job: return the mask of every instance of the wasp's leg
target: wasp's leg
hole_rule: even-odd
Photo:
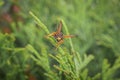
[[[57,33],[55,32],[54,32],[46,36],[45,37],[47,38],[51,36],[53,36]]]
[[[60,23],[56,32],[58,35],[61,31],[62,25],[62,21],[60,21]]]
[[[73,35],[65,35],[62,37],[67,38],[71,38],[76,36]]]
[[[58,42],[56,46],[56,50],[64,41],[62,40]]]

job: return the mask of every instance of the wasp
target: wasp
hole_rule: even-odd
[[[53,32],[46,37],[48,37],[53,36],[56,40],[57,41],[56,48],[58,48],[62,43],[63,45],[64,39],[65,38],[71,38],[75,36],[73,35],[64,35],[61,30],[62,28],[62,22],[61,20],[56,31],[54,32]]]

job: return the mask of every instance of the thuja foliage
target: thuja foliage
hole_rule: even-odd
[[[120,9],[119,0],[95,0],[97,1],[91,0],[52,0],[54,1],[46,0],[22,0],[17,2],[16,0],[8,0],[9,4],[7,7],[7,10],[12,8],[8,8],[12,4],[17,5],[22,9],[18,16],[22,17],[22,21],[17,21],[16,13],[11,15],[15,17],[12,22],[8,23],[11,30],[10,34],[0,32],[0,80],[119,80],[120,68],[120,51],[119,47],[120,41],[119,21],[120,15],[119,17]],[[56,40],[52,37],[46,38],[47,35],[56,30],[59,21],[62,21],[63,25],[62,29],[63,33],[67,35],[72,34],[76,36],[75,38],[66,39],[62,45],[55,51]],[[7,0],[0,1],[0,6],[4,6],[4,5]],[[0,10],[6,9],[6,7],[1,7]]]
[[[17,34],[4,34],[0,33],[1,39],[0,37],[1,47],[0,49],[1,53],[1,67],[0,65],[1,71],[1,79],[10,80],[15,80],[19,77],[20,80],[23,80],[31,78],[31,76],[36,77],[33,79],[37,79],[52,80],[95,80],[100,79],[104,80],[108,79],[113,80],[114,78],[113,72],[114,73],[120,67],[119,62],[120,64],[120,58],[118,58],[114,64],[114,65],[111,66],[106,59],[103,62],[102,66],[102,71],[98,73],[92,77],[88,75],[89,69],[86,67],[89,62],[94,59],[93,55],[88,55],[88,57],[85,53],[83,57],[82,57],[79,52],[75,51],[71,40],[72,39],[68,40],[71,47],[69,51],[67,48],[58,47],[60,48],[56,51],[57,50],[53,50],[53,52],[49,51],[48,46],[47,47],[45,43],[42,43],[38,42],[44,38],[44,35],[41,35],[41,34],[37,28],[39,28],[32,25],[30,30],[25,29],[17,32],[15,33]],[[23,47],[19,47],[15,45],[15,38],[18,37],[20,38],[20,35],[24,33],[25,34],[24,38],[29,41],[26,41],[26,45]],[[31,12],[30,13],[33,17],[39,26],[45,33],[49,33],[49,31],[45,25]],[[65,23],[62,19],[64,28],[66,28],[65,31],[68,35],[69,33],[67,27],[65,24]],[[47,40],[45,41],[47,41],[54,45],[55,41],[51,38]],[[13,26],[14,30],[17,31],[14,26],[13,24]],[[25,28],[30,27],[30,25],[29,25]],[[8,59],[4,60],[6,56],[7,58]],[[28,36],[33,36],[34,34],[34,37],[30,37]],[[54,63],[51,61],[55,61]],[[94,69],[94,64],[93,67]]]
[[[84,72],[84,74],[88,74],[87,73],[85,68],[85,73],[84,70],[84,69],[89,62],[94,58],[92,55],[86,56],[88,55],[84,55],[83,60],[81,57],[79,53],[74,51],[75,52],[71,51],[73,52],[68,51],[68,49],[62,49],[60,46],[58,50],[59,51],[53,50],[56,54],[53,55],[52,53],[47,51],[47,48],[44,43],[38,43],[39,39],[43,38],[44,38],[42,34],[42,36],[40,35],[42,33],[36,34],[37,30],[36,28],[34,33],[34,31],[32,31],[34,36],[36,36],[37,37],[27,37],[29,40],[37,38],[38,40],[32,43],[28,41],[29,42],[25,44],[29,44],[23,47],[15,47],[15,37],[20,37],[17,35],[20,35],[24,32],[20,33],[12,34],[11,35],[5,34],[0,33],[1,37],[0,42],[2,43],[1,46],[1,66],[0,66],[3,73],[0,73],[4,75],[5,76],[1,76],[1,79],[15,80],[19,77],[20,80],[23,79],[28,79],[32,76],[33,76],[30,68],[35,68],[35,64],[39,73],[37,74],[39,79],[44,78],[42,79],[55,80],[64,80],[62,79],[69,80],[78,80],[78,79],[87,77],[87,75],[83,76],[81,73]],[[30,13],[35,19],[41,27],[42,28],[44,32],[49,33],[49,32],[46,26],[32,13]],[[51,59],[52,59],[57,62],[52,65],[51,64]],[[28,30],[24,30],[25,34],[29,33]],[[8,58],[7,60],[4,60],[4,56]],[[55,40],[53,44],[51,41],[52,40],[47,40],[50,41],[53,45],[55,42]],[[72,44],[71,40],[70,39],[70,44]],[[15,30],[14,24],[13,26],[14,30]],[[35,45],[37,47],[32,47]],[[34,73],[35,74],[37,71],[34,72]],[[38,36],[41,36],[41,37],[42,38],[39,37]],[[34,29],[29,29],[32,30]],[[33,25],[32,27],[34,27]],[[32,36],[31,34],[30,36]],[[28,72],[30,73],[27,73]]]

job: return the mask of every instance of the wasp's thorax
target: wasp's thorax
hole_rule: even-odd
[[[63,40],[63,33],[61,32],[59,33],[54,35],[55,39],[59,42],[59,41]]]

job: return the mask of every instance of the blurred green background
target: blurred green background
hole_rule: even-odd
[[[120,80],[120,22],[120,0],[0,0],[0,80]],[[72,34],[77,36],[71,40],[72,39],[65,39],[63,43],[58,50],[54,50],[54,43],[56,43],[55,39],[52,36],[49,40],[44,37],[49,34],[45,30],[49,30],[50,33],[55,31],[61,18],[63,21],[63,26],[67,26],[68,33],[65,28],[66,27],[62,27],[63,34]],[[41,23],[34,18],[37,17],[41,22]],[[74,52],[72,52],[71,48],[74,48]],[[29,13],[32,12],[32,15]],[[47,29],[44,29],[45,26]]]

